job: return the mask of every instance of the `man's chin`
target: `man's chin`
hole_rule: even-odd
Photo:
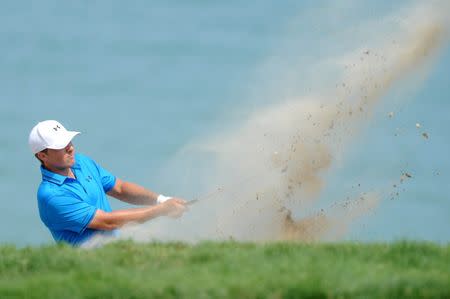
[[[75,163],[75,157],[74,157],[68,161],[68,167],[72,167]]]

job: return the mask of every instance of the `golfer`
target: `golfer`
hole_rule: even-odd
[[[168,197],[154,192],[136,184],[118,179],[87,156],[76,153],[72,140],[79,132],[69,131],[60,123],[54,120],[46,120],[37,124],[31,131],[29,137],[29,144],[33,153],[41,163],[42,180],[37,193],[38,205],[40,218],[50,231],[56,242],[66,242],[77,247],[97,234],[114,234],[115,230],[130,222],[137,222],[141,223],[159,216],[180,217],[186,209],[186,200]],[[127,203],[146,206],[138,208],[112,211],[106,195],[109,195]]]

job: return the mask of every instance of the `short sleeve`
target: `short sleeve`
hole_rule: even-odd
[[[45,210],[47,226],[54,230],[67,230],[79,233],[83,232],[93,218],[96,212],[96,207],[89,204],[74,197],[64,196],[55,196],[48,200],[44,206]]]
[[[112,189],[115,185],[116,181],[116,177],[113,175],[108,171],[103,168],[93,160],[91,158],[91,161],[97,169],[100,177],[104,192],[106,193]]]

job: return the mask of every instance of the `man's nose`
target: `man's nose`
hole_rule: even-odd
[[[65,148],[67,152],[73,151],[74,147],[73,149],[73,145],[71,141],[66,147],[67,148]]]

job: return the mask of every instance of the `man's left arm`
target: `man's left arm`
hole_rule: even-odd
[[[117,178],[114,187],[107,192],[107,194],[122,201],[132,204],[137,205],[153,205],[157,203],[158,194],[152,191],[134,183],[123,181]]]

